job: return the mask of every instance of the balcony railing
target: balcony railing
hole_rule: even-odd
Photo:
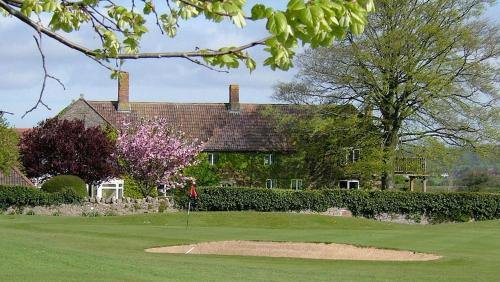
[[[421,175],[425,175],[426,173],[426,159],[422,157],[398,157],[396,158],[395,167],[395,173],[398,174],[406,174]]]

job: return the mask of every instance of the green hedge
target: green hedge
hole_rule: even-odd
[[[56,205],[66,203],[78,203],[82,201],[82,197],[72,190],[63,191],[65,192],[48,193],[36,188],[21,186],[0,186],[0,208],[5,209],[10,206],[15,206],[19,207],[24,206],[35,206]]]
[[[195,207],[199,210],[210,211],[239,211],[244,210],[267,211],[292,211],[309,210],[321,212],[331,207],[347,208],[356,216],[371,218],[381,213],[400,214],[418,218],[424,215],[434,222],[479,220],[500,219],[500,194],[478,193],[432,193],[412,192],[345,190],[336,189],[299,191],[279,189],[247,188],[233,187],[229,188],[211,187],[198,188],[199,197]],[[176,204],[181,208],[187,208],[188,194],[186,190],[179,190],[175,195]]]
[[[51,178],[44,182],[41,188],[44,191],[49,193],[62,192],[69,190],[73,190],[74,192],[82,197],[87,197],[86,185],[84,181],[80,177],[72,175],[59,175]]]

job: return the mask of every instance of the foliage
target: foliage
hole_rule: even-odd
[[[19,207],[24,206],[42,206],[64,204],[79,203],[83,198],[74,191],[72,190],[66,190],[62,192],[48,193],[38,189],[30,187],[18,186],[0,186],[0,208],[4,209],[10,206],[15,206]]]
[[[133,1],[129,4],[91,0],[87,1],[63,2],[52,0],[0,0],[0,11],[7,15],[11,15],[41,33],[53,38],[68,47],[83,53],[88,56],[105,62],[112,57],[121,60],[129,59],[174,57],[183,58],[201,64],[199,60],[192,58],[202,58],[205,63],[213,66],[235,68],[244,63],[250,71],[256,67],[256,63],[245,50],[257,45],[266,45],[265,49],[269,56],[264,63],[272,68],[287,70],[292,65],[291,60],[294,54],[293,50],[299,43],[308,44],[314,47],[331,45],[332,41],[343,37],[347,31],[358,34],[362,32],[366,23],[366,14],[374,8],[372,0],[345,1],[303,0],[290,0],[285,10],[277,10],[263,4],[258,4],[248,7],[245,0],[218,1],[182,0],[164,2],[149,0],[138,3]],[[169,37],[175,37],[181,24],[186,21],[200,16],[217,23],[227,19],[239,28],[243,28],[247,21],[264,21],[267,37],[237,47],[227,46],[215,50],[204,48],[197,48],[191,51],[175,52],[140,53],[140,44],[143,37],[150,32],[147,26],[147,19],[154,21],[161,33]],[[89,26],[102,46],[90,49],[91,43],[77,44],[68,36],[56,32],[74,32]],[[36,21],[41,14],[47,17],[49,21]],[[250,16],[244,11],[251,11]]]
[[[382,153],[381,149],[382,139],[379,132],[372,122],[371,117],[361,114],[352,106],[321,105],[312,107],[304,107],[302,115],[288,115],[279,112],[271,113],[272,117],[278,121],[278,130],[288,137],[290,143],[294,145],[293,162],[290,167],[300,167],[306,177],[310,187],[330,187],[338,185],[338,180],[345,179],[360,179],[363,186],[370,188],[374,186],[372,182],[374,175],[379,175],[382,170]]]
[[[480,16],[489,0],[475,0],[457,1],[453,0],[433,1],[383,0],[377,2],[377,10],[370,15],[365,32],[359,36],[348,35],[345,39],[329,47],[306,51],[298,60],[300,70],[295,81],[278,85],[275,95],[277,99],[297,103],[351,103],[368,112],[373,112],[375,123],[383,133],[385,170],[382,176],[383,188],[393,188],[393,166],[398,144],[416,141],[429,136],[437,137],[448,144],[463,145],[480,141],[487,142],[498,142],[499,115],[498,104],[499,94],[497,81],[498,65],[495,61],[500,53],[500,25],[483,20]]]
[[[62,120],[55,118],[40,122],[37,127],[28,132],[21,137],[20,148],[21,159],[28,177],[40,177],[45,178],[52,176],[64,174],[69,175],[75,175],[83,179],[86,183],[94,184],[116,175],[116,164],[112,157],[115,147],[115,143],[106,137],[102,130],[98,127],[86,127],[83,121],[79,120]]]
[[[411,192],[383,191],[344,190],[334,189],[300,191],[254,188],[228,187],[204,187],[198,189],[199,198],[197,204],[198,210],[213,211],[239,211],[244,210],[267,211],[296,211],[309,210],[321,212],[333,207],[342,208],[348,208],[354,215],[372,218],[377,215],[383,213],[407,215],[411,217],[424,215],[436,222],[449,221],[487,220],[500,218],[500,194],[478,193],[433,193]],[[188,197],[186,193],[180,193],[175,194],[175,202],[181,208],[187,208]]]
[[[144,198],[144,196],[139,188],[138,184],[137,183],[132,177],[125,175],[126,176],[122,176],[122,177],[124,181],[124,197],[128,197],[136,199],[140,199]],[[154,187],[150,187],[151,192],[150,196],[154,197],[158,197],[158,193],[155,185]]]
[[[74,191],[78,195],[83,198],[87,196],[86,185],[84,181],[80,178],[76,176],[70,175],[59,175],[53,177],[49,179],[43,183],[41,189],[44,191],[49,193],[62,192],[69,190]]]
[[[125,124],[120,128],[120,132],[117,138],[117,145],[116,156],[124,172],[133,178],[136,182],[140,191],[144,197],[149,196],[157,185],[164,184],[171,188],[182,187],[189,179],[181,174],[182,169],[188,166],[194,162],[197,155],[202,149],[202,145],[195,141],[188,141],[181,132],[177,132],[167,126],[167,122],[162,119],[157,119],[153,120],[143,120],[135,124]]]
[[[18,160],[19,154],[17,145],[18,143],[18,137],[15,131],[10,128],[5,120],[0,113],[0,145],[1,143],[0,150],[0,173],[8,173],[8,172],[12,166],[16,166],[18,164]]]
[[[484,170],[468,170],[457,180],[461,187],[459,189],[460,191],[487,192],[500,192],[500,177],[498,173],[494,173],[490,171]]]
[[[500,189],[500,185],[498,180],[498,176],[500,169],[500,155],[498,145],[488,144],[481,144],[472,148],[465,148],[445,145],[434,138],[426,138],[411,146],[407,146],[406,150],[423,157],[427,158],[427,172],[436,177],[446,173],[446,177],[441,178],[441,183],[435,183],[445,185],[450,188],[458,186],[460,191],[485,191],[492,192]],[[436,178],[434,182],[440,182]]]
[[[185,175],[196,179],[197,185],[204,186],[215,186],[220,183],[221,177],[217,172],[216,167],[208,162],[208,153],[200,153],[196,158],[195,164],[187,167],[183,171]]]
[[[265,185],[267,179],[272,179],[277,181],[277,188],[289,188],[291,179],[302,179],[306,176],[299,161],[295,155],[288,153],[266,153],[250,152],[246,153],[232,152],[214,152],[213,155],[216,161],[212,165],[208,163],[208,154],[204,153],[199,155],[197,164],[189,167],[184,170],[185,174],[196,179],[197,185],[202,186],[230,185],[243,186],[254,186],[261,187]],[[272,155],[272,164],[266,164],[264,160],[268,155]]]

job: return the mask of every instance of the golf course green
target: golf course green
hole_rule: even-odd
[[[189,228],[186,228],[186,213],[148,214],[135,216],[81,217],[10,215],[0,215],[0,281],[6,281],[341,281],[498,281],[500,277],[500,221],[492,221],[430,225],[407,225],[379,222],[366,219],[333,217],[287,213],[228,212],[195,212],[190,215]],[[223,240],[250,240],[342,243],[383,248],[409,250],[440,255],[442,259],[420,262],[354,261],[211,255],[162,254],[146,253],[144,249],[154,247]]]

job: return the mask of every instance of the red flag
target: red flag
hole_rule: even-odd
[[[197,199],[198,196],[197,193],[196,189],[194,184],[191,186],[190,195],[192,199]]]

